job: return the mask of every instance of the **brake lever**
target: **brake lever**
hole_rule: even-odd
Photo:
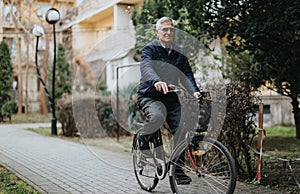
[[[169,92],[171,92],[180,93],[181,91],[179,87],[175,86],[176,85],[169,84],[168,87]]]

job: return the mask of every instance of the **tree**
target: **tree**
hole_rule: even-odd
[[[186,2],[188,12],[191,14],[191,24],[194,26],[201,26],[212,37],[225,37],[228,42],[226,49],[230,55],[234,57],[242,62],[238,65],[235,62],[233,76],[249,84],[255,89],[263,85],[283,95],[290,97],[293,111],[296,128],[296,137],[300,139],[300,111],[299,107],[300,85],[300,68],[299,64],[300,50],[299,30],[300,24],[299,16],[300,12],[299,8],[300,2],[292,0],[246,0],[222,1],[205,0],[191,1]],[[204,12],[200,15],[194,10],[198,8]],[[246,62],[241,61],[246,57],[248,58]]]
[[[46,52],[44,53],[41,68],[42,66],[41,76],[42,80],[46,80],[47,78],[47,70],[49,55],[49,51],[48,53],[49,47],[49,36],[45,36],[45,48]],[[40,93],[40,104],[41,114],[45,115],[49,113],[48,112],[46,101],[45,89],[42,87],[44,87],[41,81],[39,81]]]
[[[152,40],[156,39],[155,30],[155,24],[157,20],[164,16],[172,18],[174,22],[176,30],[174,40],[177,44],[184,48],[185,54],[188,58],[193,69],[195,60],[197,60],[197,55],[195,55],[199,49],[203,49],[203,40],[202,31],[197,31],[192,27],[190,23],[189,14],[186,9],[185,2],[181,1],[169,0],[165,1],[161,0],[145,0],[141,10],[135,10],[132,15],[133,23],[135,27],[136,31],[136,36],[137,40],[136,45],[136,49],[137,53],[136,60],[139,60],[138,57],[141,53],[144,46]]]
[[[71,94],[72,89],[71,76],[70,64],[68,63],[66,58],[65,49],[62,44],[59,44],[58,47],[57,53],[57,57],[55,77],[55,99],[57,99],[61,98],[64,93]],[[49,76],[50,82],[48,83],[52,83],[52,76]],[[50,71],[52,72],[52,67]],[[50,73],[51,75],[53,74],[51,73]]]
[[[132,18],[133,19],[133,23],[136,29],[137,33],[137,42],[136,44],[137,54],[141,54],[142,52],[142,48],[150,41],[154,39],[155,39],[155,25],[154,25],[158,19],[164,16],[167,16],[172,17],[171,13],[170,8],[166,2],[158,0],[145,0],[145,1],[142,6],[141,10],[134,10]]]
[[[0,91],[0,110],[2,109],[3,105],[10,101],[11,100],[11,96],[13,80],[13,69],[12,65],[10,52],[8,44],[4,41],[3,40],[0,44]],[[4,116],[2,113],[2,111],[0,111],[0,122],[2,122],[4,118]]]

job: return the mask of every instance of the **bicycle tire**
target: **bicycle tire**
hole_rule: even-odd
[[[206,193],[204,194],[213,193],[224,193],[231,194],[234,192],[236,184],[236,170],[235,166],[234,161],[230,153],[225,146],[218,141],[213,139],[202,136],[195,136],[189,144],[187,142],[183,142],[175,148],[174,153],[171,158],[169,173],[169,179],[171,188],[174,193]],[[185,174],[189,176],[191,180],[190,184],[186,185],[181,185],[177,183],[176,178],[175,169],[180,163]],[[185,162],[179,162],[182,154],[185,158]],[[187,158],[188,152],[190,152],[191,160]],[[192,163],[195,163],[194,168]]]
[[[136,136],[135,134],[133,141],[132,150],[133,164],[134,172],[136,179],[138,183],[142,189],[148,191],[152,191],[157,185],[159,180],[156,174],[156,167],[153,162],[149,162],[150,159],[144,159],[142,155],[138,145]]]

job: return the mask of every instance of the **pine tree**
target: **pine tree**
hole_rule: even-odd
[[[67,62],[65,49],[62,44],[59,44],[58,47],[57,56],[56,71],[55,90],[55,99],[58,99],[62,97],[63,93],[65,93],[70,94],[72,90],[71,77],[71,75],[70,64]]]
[[[10,52],[8,44],[4,41],[3,40],[0,44],[0,110],[2,109],[3,105],[11,100],[11,96],[13,79],[13,69],[11,59]],[[0,122],[2,122],[4,118],[3,119],[4,115],[2,113],[2,111],[0,111]]]

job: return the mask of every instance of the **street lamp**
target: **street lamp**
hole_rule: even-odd
[[[55,114],[55,78],[56,60],[56,38],[55,25],[60,19],[60,13],[57,9],[53,8],[50,8],[46,13],[45,18],[48,23],[53,25],[53,33],[54,51],[53,63],[52,86],[52,115],[51,130],[51,134],[53,135],[57,135],[57,120]]]
[[[50,24],[56,24],[60,19],[60,13],[57,9],[53,8],[50,8],[46,13],[45,15],[46,19],[46,21]]]
[[[43,79],[41,75],[38,63],[38,59],[39,43],[39,38],[44,35],[44,31],[43,27],[37,24],[35,24],[33,30],[33,35],[37,37],[36,42],[36,49],[35,58],[37,74],[40,81],[43,86],[46,93],[48,97],[50,103],[51,102],[52,104],[52,99],[49,93],[48,89],[46,85],[46,83]],[[52,109],[52,105],[51,103],[51,107]]]

